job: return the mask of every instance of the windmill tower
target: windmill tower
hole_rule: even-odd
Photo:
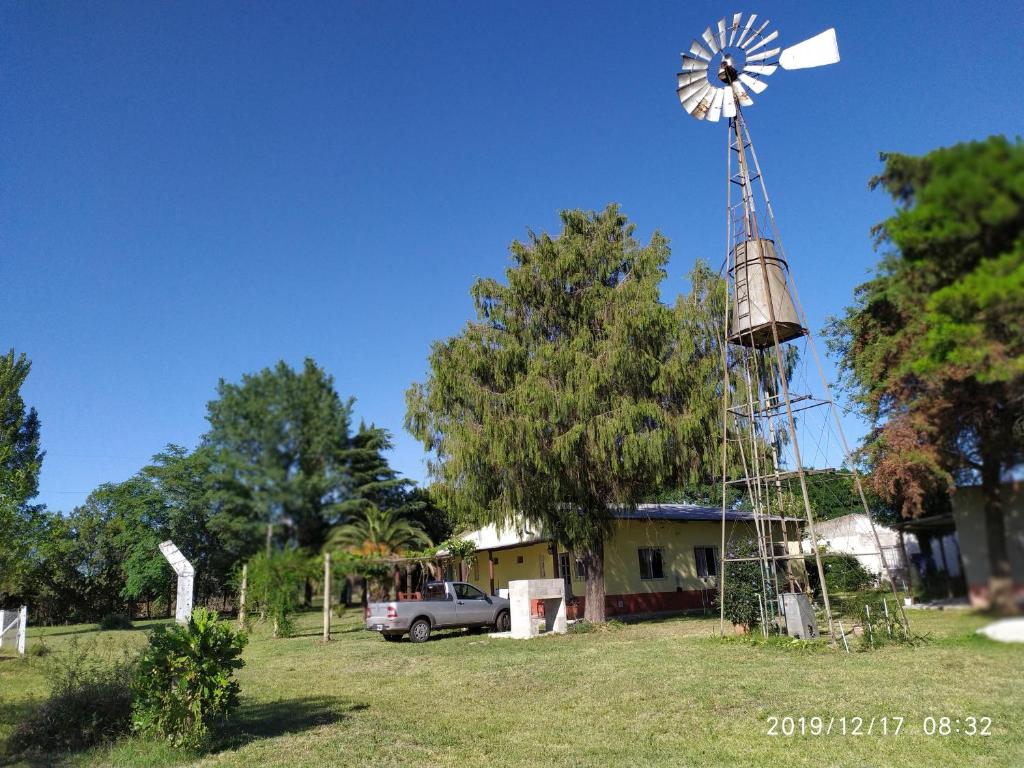
[[[699,121],[718,122],[724,117],[728,122],[727,199],[728,239],[724,270],[729,284],[722,338],[723,359],[722,530],[719,593],[721,629],[724,633],[724,587],[728,562],[756,560],[760,564],[762,629],[766,632],[784,603],[784,594],[800,591],[791,561],[803,556],[792,552],[785,520],[788,498],[799,498],[814,556],[829,633],[834,639],[833,614],[815,529],[815,515],[808,486],[811,477],[830,470],[811,469],[802,455],[797,413],[819,408],[830,411],[843,463],[855,470],[830,387],[812,338],[784,252],[766,185],[742,110],[754,104],[750,94],[761,94],[778,68],[792,70],[838,63],[839,53],[834,28],[785,49],[777,46],[778,31],[769,31],[769,21],[738,13],[707,28],[682,56],[677,92],[684,110]],[[739,490],[753,511],[757,542],[756,556],[731,558],[727,546],[728,487]],[[822,384],[818,394],[790,390],[799,343],[811,351]],[[886,572],[905,623],[890,564],[886,562],[874,522],[870,522],[879,560]],[[872,520],[859,477],[853,477],[864,513]]]

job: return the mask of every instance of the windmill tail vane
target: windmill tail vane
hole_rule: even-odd
[[[734,118],[737,108],[753,105],[750,93],[761,94],[767,87],[765,80],[780,67],[789,70],[817,67],[839,62],[839,53],[834,27],[792,46],[783,48],[775,44],[780,33],[776,30],[769,31],[770,20],[759,20],[757,14],[750,14],[744,22],[743,13],[735,13],[730,23],[725,16],[713,26],[708,26],[699,39],[694,39],[688,51],[682,54],[682,65],[677,77],[677,93],[684,110],[696,119],[716,122],[723,117]]]

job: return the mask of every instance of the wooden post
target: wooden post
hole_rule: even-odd
[[[241,580],[239,600],[238,621],[239,628],[244,628],[246,621],[246,606],[248,583],[248,564],[242,564]]]
[[[324,576],[323,599],[323,642],[330,642],[331,618],[331,584],[332,574],[330,553],[326,553],[324,557]]]
[[[489,584],[489,590],[491,595],[495,594],[494,564],[492,551],[488,550],[488,562]]]

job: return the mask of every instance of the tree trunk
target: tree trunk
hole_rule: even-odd
[[[586,580],[586,589],[584,618],[590,622],[601,623],[606,621],[605,601],[604,564],[603,537],[582,553],[581,559]]]
[[[997,460],[985,458],[982,468],[982,490],[984,498],[986,539],[990,566],[989,589],[990,608],[1000,614],[1011,614],[1016,612],[1012,574],[1007,545],[1000,474],[1001,465]]]

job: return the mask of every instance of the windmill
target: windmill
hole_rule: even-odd
[[[766,79],[780,69],[795,70],[837,63],[840,57],[834,28],[784,49],[778,45],[779,31],[769,31],[770,21],[737,13],[707,28],[682,56],[682,66],[677,78],[677,93],[683,109],[696,119],[711,122],[728,121],[727,201],[728,239],[725,263],[729,298],[724,319],[723,386],[721,574],[719,580],[720,623],[724,633],[725,564],[750,558],[731,558],[726,548],[727,487],[737,487],[753,509],[761,576],[761,622],[764,633],[779,611],[792,632],[791,607],[799,614],[799,600],[785,600],[799,591],[792,561],[803,555],[790,552],[783,486],[796,481],[814,557],[830,636],[835,639],[833,616],[807,483],[810,476],[830,470],[808,469],[802,457],[795,413],[825,405],[831,411],[845,464],[854,469],[840,419],[783,250],[770,199],[743,113],[768,86]],[[788,345],[805,339],[817,366],[823,388],[818,395],[789,391],[796,351]],[[895,580],[872,520],[871,526],[879,560],[888,577],[905,626],[907,620],[896,592]],[[853,477],[867,520],[872,519],[859,477]],[[796,623],[803,637],[817,632],[804,618]],[[730,471],[730,455],[739,454],[738,471]]]

